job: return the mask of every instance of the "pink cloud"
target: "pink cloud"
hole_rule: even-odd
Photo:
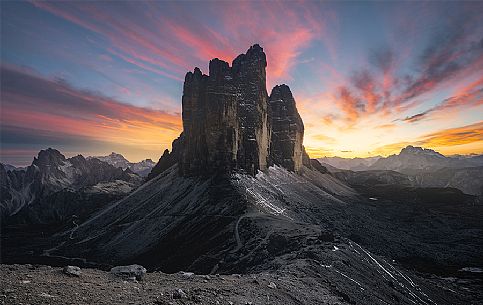
[[[128,142],[144,144],[153,143],[168,143],[179,134],[182,128],[180,115],[141,107],[132,106],[98,94],[76,89],[65,83],[49,80],[23,71],[10,68],[2,67],[2,125],[11,128],[28,128],[86,137],[101,141],[120,142],[118,143]]]
[[[312,16],[310,11],[299,12],[293,9],[294,4],[281,2],[262,3],[250,2],[220,3],[218,10],[210,12],[214,25],[199,24],[192,16],[179,15],[190,20],[186,20],[163,14],[162,9],[169,4],[159,3],[136,3],[150,12],[140,14],[136,6],[132,7],[133,18],[123,18],[116,13],[115,7],[93,3],[79,3],[75,2],[63,3],[34,1],[34,5],[89,30],[101,35],[111,43],[106,48],[112,55],[148,71],[179,80],[183,78],[183,74],[196,66],[206,66],[209,60],[216,57],[229,61],[255,43],[260,43],[267,52],[269,85],[273,85],[277,81],[290,78],[290,72],[301,52],[315,40],[322,39],[328,42],[324,31],[325,25],[322,16]],[[135,18],[140,16],[146,19],[141,22]]]

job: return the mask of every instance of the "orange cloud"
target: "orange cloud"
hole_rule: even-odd
[[[436,147],[434,148],[449,146],[453,146],[483,141],[483,121],[474,124],[461,127],[444,130],[432,133],[425,136],[420,140],[416,142],[417,144],[429,147]]]
[[[310,158],[319,158],[330,155],[333,155],[333,151],[329,149],[325,149],[318,147],[305,146],[305,149],[308,154],[309,154]]]
[[[471,83],[464,86],[456,91],[456,95],[446,99],[439,104],[425,111],[405,118],[403,121],[411,123],[417,122],[426,118],[431,114],[436,113],[440,113],[452,115],[454,114],[454,109],[457,108],[463,107],[467,109],[478,106],[483,105],[483,76],[477,80]]]
[[[21,132],[22,136],[36,143],[42,143],[42,130],[46,135],[45,145],[50,145],[54,139],[54,143],[71,143],[79,139],[98,143],[107,147],[115,145],[136,147],[137,152],[134,150],[129,153],[132,158],[139,159],[148,156],[156,160],[165,148],[169,148],[172,140],[177,137],[182,129],[181,119],[178,113],[172,114],[161,111],[129,105],[104,96],[76,89],[65,83],[53,81],[18,70],[2,67],[2,90],[1,94],[2,104],[1,123],[2,129],[7,130],[10,135],[4,133],[5,138],[10,138],[14,141],[15,135]]]
[[[335,143],[335,139],[329,136],[322,134],[319,134],[311,136],[312,139],[323,142],[328,143]]]
[[[376,126],[376,129],[392,129],[397,127],[397,125],[395,124],[390,123],[388,124],[384,124]]]
[[[62,3],[33,1],[33,4],[37,7],[103,36],[110,42],[106,48],[112,55],[146,70],[171,78],[180,79],[185,72],[191,70],[195,66],[205,66],[210,59],[217,57],[229,61],[253,44],[258,42],[266,49],[268,57],[268,82],[271,87],[276,81],[289,78],[289,73],[302,49],[306,48],[313,40],[325,37],[323,18],[308,17],[308,12],[296,12],[293,8],[294,3],[273,2],[269,3],[255,2],[219,3],[212,19],[217,25],[200,24],[192,15],[168,16],[162,12],[170,7],[169,3],[151,3],[145,2],[126,8],[133,12],[131,18],[117,18],[116,7],[91,3]],[[130,2],[122,5],[131,6]]]
[[[346,87],[339,88],[337,103],[341,109],[346,115],[347,119],[351,122],[355,122],[359,117],[361,109],[360,99],[359,101]]]
[[[483,120],[474,124],[460,127],[443,130],[427,134],[413,141],[408,141],[390,144],[382,146],[372,151],[373,155],[387,155],[399,153],[400,150],[408,145],[421,146],[433,149],[443,153],[483,153]],[[464,149],[460,148],[465,145]]]

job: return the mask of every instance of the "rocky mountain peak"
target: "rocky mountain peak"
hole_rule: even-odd
[[[254,174],[259,170],[265,169],[267,165],[268,149],[269,144],[268,113],[265,70],[266,64],[265,55],[262,48],[258,46],[253,46],[246,53],[239,56],[233,61],[232,67],[226,62],[216,58],[210,61],[209,68],[209,76],[203,75],[199,69],[195,68],[194,72],[188,72],[185,79],[182,102],[183,108],[183,136],[181,140],[183,148],[179,162],[181,175],[202,175],[222,172],[227,173],[235,169]]]
[[[273,88],[269,98],[271,134],[270,149],[270,154],[271,162],[275,164],[280,165],[292,171],[298,171],[302,166],[304,124],[296,108],[295,100],[288,85],[282,85],[278,85]]]
[[[404,154],[409,153],[407,154],[421,152],[423,151],[423,148],[421,147],[415,147],[411,145],[408,145],[408,146],[402,149],[400,153],[400,154]]]
[[[118,153],[112,152],[111,154],[107,156],[109,158],[113,160],[117,160],[122,161],[129,162],[123,155]]]
[[[444,157],[443,155],[431,149],[428,149],[420,147],[415,147],[411,145],[408,145],[408,146],[402,149],[400,153],[400,155],[427,155]]]
[[[291,91],[288,85],[284,84],[280,84],[282,85],[277,85],[273,88],[270,96],[272,97],[272,95],[288,97],[288,96],[292,98],[293,98]]]
[[[12,171],[21,170],[24,168],[20,167],[17,167],[13,165],[4,163],[0,163],[0,167],[1,165],[5,170],[6,171]]]
[[[224,77],[231,74],[231,70],[228,63],[224,61],[217,58],[214,59],[210,60],[209,67],[209,76],[213,78],[217,78]]]
[[[267,63],[266,56],[262,48],[258,44],[254,44],[256,45],[251,46],[247,52],[238,56],[233,60],[232,65],[233,72],[241,77],[245,75],[250,75],[254,77],[258,76],[259,80],[265,84],[266,74],[265,67],[266,69]]]
[[[259,65],[263,68],[267,66],[266,55],[264,52],[262,47],[258,44],[255,44],[249,48],[245,54],[241,54],[234,59],[233,62],[232,66],[235,67],[249,61],[252,62],[257,62],[261,64]]]
[[[108,156],[112,157],[125,159],[123,155],[113,152],[110,152],[112,153]]]
[[[204,75],[198,67],[186,74],[183,91],[182,106],[183,133],[173,144],[172,153],[165,152],[148,178],[152,178],[175,163],[179,165],[179,171],[182,176],[210,175],[219,173],[228,174],[235,170],[254,175],[260,170],[266,170],[270,164],[278,164],[296,172],[302,165],[303,123],[297,111],[294,98],[288,86],[284,85],[276,86],[272,92],[273,97],[270,101],[266,88],[266,55],[260,45],[256,44],[233,60],[231,68],[228,62],[215,58],[209,62],[209,75]],[[271,144],[275,149],[272,154],[270,148]],[[272,128],[275,128],[275,134],[272,138]],[[271,116],[272,111],[275,115]]]
[[[52,166],[56,166],[63,165],[66,159],[64,155],[61,154],[58,150],[50,148],[49,148],[45,150],[41,150],[36,158],[35,156],[32,164],[37,166],[39,167]]]
[[[104,156],[90,156],[85,159],[92,160],[96,159],[107,163],[117,168],[121,168],[124,170],[129,169],[130,171],[143,177],[147,176],[154,166],[156,164],[150,159],[146,159],[139,162],[131,162],[125,158],[122,154],[112,152],[111,154]]]
[[[151,159],[145,159],[137,163],[142,164],[152,164],[154,166],[155,164],[153,160]]]

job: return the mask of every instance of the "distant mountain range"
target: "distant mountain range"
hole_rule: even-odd
[[[64,215],[72,215],[73,210],[80,208],[85,209],[86,207],[72,201],[94,201],[91,197],[95,196],[102,197],[103,201],[112,197],[118,197],[129,192],[142,183],[142,178],[128,169],[124,170],[94,158],[87,159],[80,155],[68,159],[57,150],[49,148],[45,150],[41,150],[30,166],[23,169],[14,168],[0,164],[1,209],[2,217],[20,215],[24,218],[35,214],[35,219],[28,219],[34,222],[52,221],[61,220]],[[61,197],[66,199],[59,200]]]
[[[329,158],[322,158],[318,159],[329,171],[333,173],[339,178],[351,184],[364,184],[369,177],[380,183],[394,183],[401,184],[402,180],[407,185],[422,187],[452,187],[457,188],[467,194],[476,195],[483,195],[483,155],[455,156],[445,156],[440,153],[433,150],[420,147],[408,146],[402,149],[400,153],[386,157],[380,157],[345,159],[337,157]],[[346,173],[351,170],[354,173]]]
[[[378,156],[363,158],[324,157],[318,159],[322,164],[333,171],[342,170],[362,171],[369,170],[392,170],[409,174],[419,173],[421,171],[432,171],[448,167],[453,168],[457,168],[483,166],[483,155],[465,155],[445,156],[433,150],[420,147],[416,147],[409,145],[401,150],[400,154],[396,154],[386,157]]]
[[[155,162],[150,159],[146,159],[136,163],[128,161],[123,155],[113,152],[109,155],[105,156],[90,156],[85,159],[91,159],[95,158],[102,161],[107,162],[115,167],[119,167],[123,169],[129,168],[133,172],[143,177],[145,177],[149,174],[151,170],[156,164]]]
[[[433,150],[420,147],[406,146],[408,147],[402,149],[398,155],[392,155],[385,158],[381,158],[371,165],[370,165],[368,169],[373,170],[392,170],[408,174],[417,174],[421,172],[429,172],[439,170],[445,168],[461,168],[468,167],[483,166],[483,157],[482,155],[462,157],[447,157]]]
[[[23,170],[26,168],[24,167],[19,167],[9,164],[4,164],[2,163],[5,169],[6,170],[8,171]]]

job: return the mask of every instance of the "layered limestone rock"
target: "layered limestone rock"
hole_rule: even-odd
[[[295,100],[288,86],[286,85],[278,85],[273,88],[269,99],[271,132],[270,149],[270,162],[296,172],[300,170],[303,164],[303,143],[304,127],[303,122],[296,108]]]
[[[209,76],[203,75],[198,68],[186,75],[185,79],[182,104],[182,111],[184,135],[183,149],[179,163],[181,174],[185,176],[202,174],[207,175],[220,172],[226,173],[235,170],[241,170],[253,175],[259,170],[266,170],[269,147],[269,134],[265,67],[267,63],[265,54],[259,45],[254,45],[244,54],[238,56],[232,63],[232,67],[226,62],[216,59],[210,60],[209,71]]]
[[[166,150],[147,179],[152,179],[176,163],[182,176],[212,175],[217,173],[228,174],[234,171],[238,171],[253,175],[266,169],[269,165],[276,164],[296,172],[303,166],[303,123],[297,111],[294,98],[287,85],[275,86],[269,99],[266,89],[266,56],[260,45],[253,45],[246,53],[240,55],[234,59],[231,66],[226,62],[215,58],[209,62],[209,75],[204,75],[198,67],[186,74],[183,91],[182,106],[183,132],[179,138],[173,142],[172,153]]]

